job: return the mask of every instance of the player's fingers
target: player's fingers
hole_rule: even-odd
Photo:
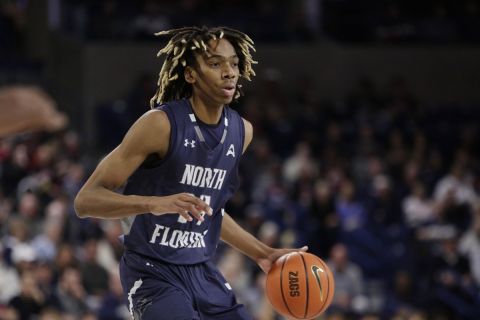
[[[290,249],[288,249],[288,253],[295,252],[306,252],[308,250],[308,246],[304,246],[300,248]]]
[[[205,213],[201,210],[198,210],[193,204],[189,204],[188,206],[190,214],[194,216],[197,220],[203,221],[204,219],[203,217]]]
[[[181,211],[184,211],[188,213],[190,217],[191,216],[192,216],[196,219],[202,221],[205,219],[203,218],[204,212],[201,212],[203,211],[197,209],[193,203],[179,201],[175,204],[179,207]]]
[[[203,211],[210,216],[212,216],[213,212],[212,208],[207,204],[205,204],[204,208],[203,206]]]
[[[206,204],[204,205],[200,204],[202,205],[195,204],[196,209],[198,209],[203,215],[207,214],[207,215],[211,216],[213,212],[210,206],[206,205]]]
[[[198,198],[196,198],[195,204],[205,215],[205,213],[211,216],[213,212],[213,211],[209,205],[204,201]]]
[[[183,193],[184,197],[182,200],[184,200],[193,204],[194,204],[199,211],[203,211],[203,214],[207,214],[211,216],[213,214],[213,210],[211,208],[206,202],[201,199],[196,197],[191,194],[187,193]]]
[[[184,210],[179,210],[178,213],[184,218],[188,221],[192,221],[194,219],[189,215],[188,211]]]
[[[190,208],[189,204],[180,200],[176,200],[178,201],[173,202],[173,207],[172,211],[175,212],[181,213],[186,212],[188,215],[191,208]]]

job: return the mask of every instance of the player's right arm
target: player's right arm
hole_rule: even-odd
[[[125,183],[132,173],[138,168],[148,155],[156,153],[160,158],[164,157],[168,149],[170,133],[170,123],[165,112],[158,110],[152,110],[143,115],[128,131],[120,145],[116,148],[102,160],[76,196],[74,204],[78,217],[119,218],[149,212],[158,215],[169,213],[178,213],[188,220],[192,221],[192,217],[202,220],[201,211],[211,214],[211,208],[203,201],[187,193],[183,193],[166,196],[151,196],[123,195],[114,191]]]

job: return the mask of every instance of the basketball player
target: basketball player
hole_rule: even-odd
[[[238,187],[237,170],[241,156],[252,139],[252,126],[227,105],[240,96],[239,76],[249,80],[254,74],[252,57],[250,51],[254,49],[252,40],[245,34],[229,28],[188,27],[157,33],[170,36],[169,43],[158,53],[166,56],[159,76],[157,92],[151,101],[152,110],[146,113],[132,126],[119,146],[103,159],[75,198],[76,211],[80,217],[121,218],[124,231],[125,252],[120,265],[121,278],[130,311],[135,320],[182,319],[251,319],[243,306],[237,303],[229,285],[211,261],[220,238],[251,258],[267,273],[273,261],[285,253],[308,249],[276,249],[266,246],[240,227],[224,210],[225,204]],[[113,192],[125,183],[124,195]]]

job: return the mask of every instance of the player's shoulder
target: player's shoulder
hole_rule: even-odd
[[[152,129],[156,129],[165,128],[165,126],[169,126],[169,119],[165,111],[161,109],[155,108],[144,113],[137,121],[138,125],[142,125],[140,126]]]
[[[163,103],[153,108],[140,117],[137,122],[142,126],[150,129],[148,133],[149,134],[158,136],[169,135],[172,127],[177,120],[174,119],[182,118],[188,110],[188,100],[184,99],[177,99],[179,100],[174,100]]]
[[[144,139],[148,139],[152,138],[156,140],[163,137],[167,137],[170,133],[171,128],[169,119],[165,111],[158,109],[153,109],[144,113],[132,126],[129,133]]]
[[[164,111],[168,113],[181,110],[185,110],[188,109],[189,103],[188,101],[185,97],[184,99],[180,99],[168,101],[161,104],[155,107],[153,110],[160,110]]]
[[[144,113],[130,128],[121,144],[121,149],[126,150],[129,152],[146,154],[155,153],[162,155],[167,151],[170,132],[170,123],[167,116],[163,110],[153,109]]]

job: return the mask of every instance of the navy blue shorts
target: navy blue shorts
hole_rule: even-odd
[[[128,307],[135,320],[158,320],[165,319],[169,320],[216,319],[234,320],[239,319],[252,319],[243,305],[237,303],[230,286],[213,263],[208,262],[192,265],[177,265],[154,261],[130,252],[125,252],[120,263],[120,275],[122,284],[126,297]]]

